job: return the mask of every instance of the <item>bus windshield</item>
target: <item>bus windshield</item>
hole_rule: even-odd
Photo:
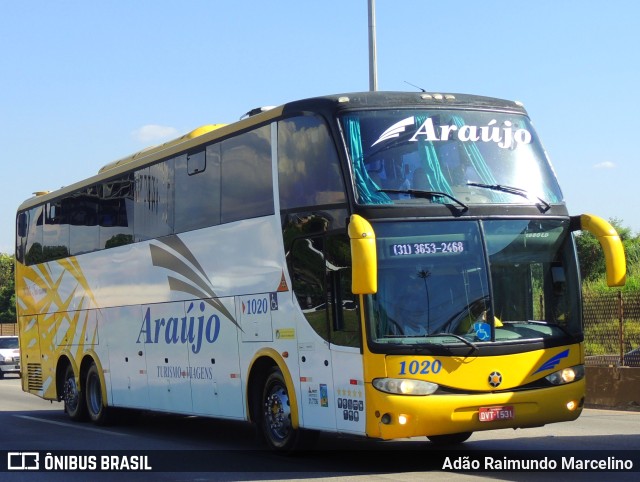
[[[560,203],[563,198],[555,176],[536,134],[527,117],[519,114],[471,110],[414,110],[405,109],[351,112],[340,119],[351,160],[351,169],[358,203],[363,205],[438,202],[450,202],[451,196],[465,205],[491,203],[541,204],[548,209],[550,203]],[[424,196],[424,193],[444,193],[442,197]]]
[[[572,239],[567,220],[507,220],[404,222],[379,222],[374,225],[377,241],[379,277],[377,294],[366,296],[371,338],[373,344],[432,345],[506,343],[570,337],[576,340],[581,337],[580,302],[573,294],[580,289]]]

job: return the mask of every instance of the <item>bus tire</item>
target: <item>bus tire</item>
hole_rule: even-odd
[[[270,448],[283,453],[291,453],[298,450],[311,448],[317,439],[318,432],[292,428],[291,409],[287,386],[281,371],[275,366],[267,376],[262,390],[260,426],[262,435],[266,443]]]
[[[426,437],[433,443],[439,445],[454,445],[462,443],[466,441],[472,434],[472,432],[463,432],[459,433],[429,436]]]
[[[109,423],[109,409],[103,402],[102,386],[99,371],[95,363],[92,363],[87,372],[85,383],[85,394],[86,406],[89,419],[94,423],[98,425],[105,425]]]
[[[77,382],[72,365],[70,363],[65,371],[62,394],[62,399],[64,403],[64,410],[70,419],[76,421],[83,421],[87,420],[87,411],[83,393],[80,389]]]

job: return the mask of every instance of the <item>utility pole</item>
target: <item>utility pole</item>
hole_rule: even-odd
[[[377,63],[376,40],[375,10],[375,0],[368,0],[368,12],[369,26],[368,30],[369,36],[369,81],[370,91],[377,91]]]

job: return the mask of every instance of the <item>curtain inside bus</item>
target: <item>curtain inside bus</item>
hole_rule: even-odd
[[[344,120],[353,166],[354,179],[356,186],[357,193],[361,203],[368,204],[388,204],[392,203],[391,199],[386,194],[379,192],[380,188],[371,178],[367,173],[364,163],[364,158],[360,128],[360,123],[357,117],[346,116]]]

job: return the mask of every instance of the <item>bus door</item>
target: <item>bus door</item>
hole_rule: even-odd
[[[331,354],[329,342],[330,337],[326,262],[324,253],[326,240],[324,236],[295,239],[288,255],[288,260],[294,292],[304,317],[300,322],[297,330],[300,391],[299,401],[305,428],[331,430],[336,430],[335,412],[330,402],[333,398],[333,375]]]
[[[361,350],[361,335],[358,299],[351,291],[352,269],[349,267],[352,261],[334,258],[330,265],[337,267],[328,272],[329,304],[329,321],[331,345],[331,355],[334,385],[334,395],[331,403],[335,411],[338,431],[359,434],[365,434],[365,401],[363,360]],[[349,253],[347,246],[342,244],[347,242],[346,237],[340,240],[338,244],[342,246],[340,254]]]

